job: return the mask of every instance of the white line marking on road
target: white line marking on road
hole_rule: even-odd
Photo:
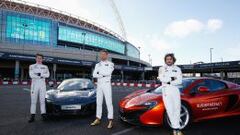
[[[131,131],[135,129],[134,127],[132,128],[130,128],[123,130],[120,131],[112,134],[113,135],[120,135]]]
[[[28,88],[23,88],[24,91],[30,92],[30,89]]]

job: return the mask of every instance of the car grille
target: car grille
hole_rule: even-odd
[[[128,112],[125,112],[121,109],[119,109],[120,118],[122,119],[122,120],[135,125],[141,125],[140,118],[141,115],[147,111],[145,110],[140,110]]]

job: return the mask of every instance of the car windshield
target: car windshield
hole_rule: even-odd
[[[82,90],[86,90],[93,89],[94,87],[93,83],[89,80],[75,79],[71,79],[69,80],[64,80],[57,88],[58,90],[63,91],[69,91]]]
[[[181,85],[177,85],[178,89],[179,87],[180,92],[184,92],[182,91],[189,86],[194,80],[192,79],[183,79],[182,84]],[[155,88],[152,92],[157,94],[161,94],[162,92],[162,86],[158,86],[160,87]]]

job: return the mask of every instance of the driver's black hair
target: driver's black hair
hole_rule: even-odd
[[[110,53],[105,49],[99,51],[102,52],[103,52],[107,54]]]
[[[38,53],[35,55],[36,57],[40,56],[40,57],[44,58],[43,54]]]
[[[174,63],[176,62],[176,57],[175,59],[174,53],[170,53],[166,54],[164,58],[164,59],[166,63],[166,58],[169,57],[171,57],[172,58]]]

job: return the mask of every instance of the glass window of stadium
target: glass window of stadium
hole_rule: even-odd
[[[9,13],[7,11],[6,18],[6,41],[14,42],[19,43],[26,43],[44,45],[49,45],[50,43],[50,33],[51,25],[50,21],[38,19],[32,16],[22,15],[21,14]]]
[[[89,31],[78,28],[74,28],[72,27],[59,25],[59,30],[58,38],[59,40],[71,42],[78,43],[95,47],[107,49],[111,51],[112,51],[123,54],[125,53],[125,44],[122,42],[118,40],[107,36],[102,35]]]
[[[127,56],[133,57],[136,58],[140,58],[140,53],[138,49],[134,46],[130,44],[127,44]]]

